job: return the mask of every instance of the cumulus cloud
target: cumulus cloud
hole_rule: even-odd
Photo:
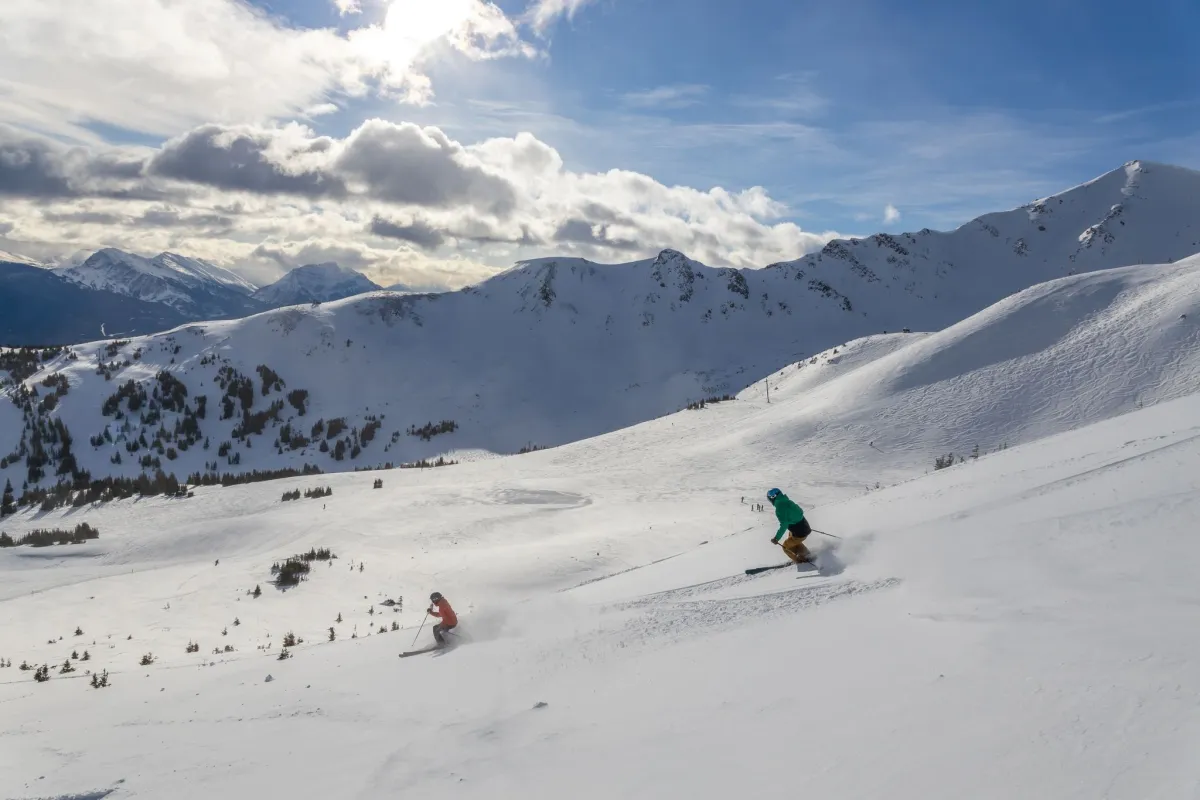
[[[307,130],[298,125],[269,129],[248,126],[228,127],[211,124],[191,131],[166,143],[148,164],[149,174],[218,188],[268,194],[285,193],[312,196],[343,196],[347,189],[340,179],[323,170],[334,142],[326,137],[312,137]]]
[[[514,188],[509,181],[484,167],[480,159],[436,128],[424,128],[408,123],[396,124],[370,119],[349,136],[332,167],[362,186],[365,193],[376,199],[399,204],[444,207],[455,205],[469,206],[503,215],[511,210],[516,201]]]
[[[333,0],[333,4],[340,15],[345,16],[351,14],[359,14],[362,10],[359,0]]]
[[[108,148],[101,152],[95,152],[83,147],[68,147],[46,138],[25,133],[0,123],[0,195],[36,199],[49,199],[75,197],[107,197],[117,199],[154,199],[166,196],[166,192],[142,180],[144,157],[116,148]]]
[[[104,224],[104,242],[146,252],[172,248],[231,266],[252,265],[257,281],[267,272],[330,259],[354,268],[391,269],[408,284],[429,285],[418,278],[422,263],[445,280],[462,280],[486,265],[494,270],[521,258],[564,252],[608,262],[652,255],[669,246],[710,264],[752,267],[796,257],[824,245],[834,233],[809,233],[785,219],[789,210],[758,186],[739,191],[668,185],[633,171],[581,172],[570,169],[555,149],[528,133],[465,144],[435,128],[370,119],[344,137],[320,136],[304,126],[202,125],[168,141],[156,150],[130,151],[111,148],[64,147],[45,139],[23,138],[0,162],[15,177],[0,182],[9,196],[3,208],[31,252],[56,241],[63,251],[97,245],[94,225]]]
[[[893,224],[899,221],[901,217],[900,211],[893,205],[889,203],[885,206],[883,218],[883,222],[886,224]]]
[[[442,233],[432,226],[420,220],[403,223],[393,222],[376,215],[371,221],[368,227],[369,232],[376,236],[395,239],[412,243],[422,248],[429,250],[435,249],[444,243],[445,237]]]

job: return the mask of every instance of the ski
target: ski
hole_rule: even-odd
[[[435,645],[425,648],[404,652],[398,655],[400,658],[404,658],[417,655],[438,651],[443,649],[443,646],[439,645]]]
[[[744,570],[746,575],[754,575],[773,570],[794,566],[798,566],[800,563],[813,565],[813,561],[795,562],[790,561],[781,564],[763,567],[752,568]]]

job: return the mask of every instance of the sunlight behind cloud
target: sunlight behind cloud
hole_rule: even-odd
[[[496,4],[479,0],[391,0],[381,23],[353,30],[349,35],[350,44],[369,72],[380,74],[389,87],[400,90],[410,102],[427,102],[432,94],[432,85],[417,67],[436,43],[445,42],[469,57],[479,60],[504,56],[533,55],[534,50],[522,41],[514,24]]]

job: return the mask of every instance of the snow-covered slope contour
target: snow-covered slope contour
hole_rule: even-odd
[[[490,315],[500,291],[489,300],[472,291],[446,296],[397,296],[380,293],[315,307],[295,307],[234,322],[204,324],[123,344],[81,346],[78,360],[57,362],[28,379],[30,387],[61,370],[72,386],[55,411],[80,441],[108,428],[112,444],[77,449],[78,464],[94,474],[138,474],[141,455],[113,465],[112,453],[130,439],[161,437],[159,419],[100,414],[102,403],[126,380],[140,381],[152,392],[157,371],[166,370],[187,387],[190,406],[206,395],[209,409],[192,444],[208,439],[211,448],[179,448],[169,468],[181,477],[206,470],[221,443],[231,443],[216,465],[221,472],[316,464],[327,470],[412,461],[454,451],[514,452],[529,443],[545,445],[586,438],[679,408],[687,401],[743,387],[769,371],[758,365],[795,361],[772,379],[773,403],[769,408],[759,381],[733,406],[755,407],[773,427],[754,448],[764,466],[854,441],[887,452],[885,462],[906,469],[939,453],[987,450],[1073,427],[1200,389],[1200,258],[1176,264],[1133,267],[1066,278],[1028,290],[936,335],[891,334],[853,343],[843,351],[794,360],[793,342],[761,335],[735,317],[657,335],[628,304],[600,338],[574,314]],[[246,428],[242,404],[224,400],[235,372],[255,385],[249,410],[258,413],[280,403],[260,434],[234,435]],[[727,421],[695,440],[698,458],[725,458],[724,449],[758,433]],[[347,431],[331,439],[323,421],[344,418]],[[426,437],[409,432],[442,421],[456,424]],[[0,448],[16,451],[22,431],[12,430]],[[26,478],[23,458],[7,468],[18,483]],[[178,411],[162,410],[165,431],[171,433]],[[668,440],[679,421],[650,428]],[[295,389],[307,392],[301,407],[284,400]],[[270,372],[283,380],[261,393]],[[97,359],[105,363],[112,380],[96,373]],[[831,334],[813,324],[810,341]],[[370,443],[359,434],[377,421]],[[704,413],[735,414],[724,404]]]
[[[845,501],[847,486],[792,487],[816,526],[844,539],[815,537],[822,573],[781,571],[749,579],[743,569],[777,561],[772,514],[756,514],[722,485],[757,480],[738,468],[746,453],[702,476],[679,474],[689,440],[632,455],[612,442],[605,460],[570,463],[564,457],[583,448],[419,473],[350,474],[198,492],[193,499],[137,501],[7,520],[13,532],[89,519],[102,538],[68,550],[0,550],[0,653],[52,668],[44,685],[16,668],[0,671],[0,737],[6,744],[0,796],[259,797],[265,785],[283,795],[427,798],[795,797],[801,768],[805,794],[843,798],[1179,797],[1199,782],[1195,621],[1200,500],[1200,398],[1192,396]],[[404,661],[432,590],[446,593],[462,615],[455,649]],[[271,562],[317,545],[340,555],[292,591],[269,585]],[[329,483],[331,497],[280,503],[280,491]],[[85,670],[107,670],[110,687],[90,690]],[[859,485],[873,472],[869,457],[854,460]],[[281,641],[290,631],[301,639],[281,662]],[[807,465],[819,476],[840,456]],[[381,601],[404,596],[399,613]]]
[[[721,464],[766,481],[815,481],[818,463],[823,481],[851,481],[863,456],[869,456],[875,472],[869,483],[890,482],[932,467],[938,456],[970,457],[977,447],[984,453],[1061,432],[1200,391],[1200,256],[1171,265],[1131,267],[1069,277],[1031,288],[937,334],[897,334],[854,341],[784,368],[770,377],[770,405],[763,381],[740,393],[737,399],[577,444],[571,459],[589,451],[602,460],[610,441],[624,441],[622,449],[643,452],[675,447],[674,440],[683,438],[681,470],[709,474]]]
[[[279,307],[291,305],[338,300],[364,293],[379,290],[379,286],[360,273],[333,263],[324,263],[296,267],[274,283],[256,290],[252,296],[269,307]]]
[[[95,253],[80,265],[55,270],[56,274],[79,284],[166,305],[192,319],[230,318],[255,313],[265,307],[248,297],[257,287],[235,274],[205,261],[165,252],[153,258],[146,258],[108,247]]]

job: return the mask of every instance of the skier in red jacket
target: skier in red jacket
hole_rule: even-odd
[[[443,646],[447,643],[444,634],[457,626],[457,616],[447,600],[438,592],[433,592],[430,597],[431,605],[427,613],[439,618],[440,622],[433,627],[432,631],[438,646]]]

